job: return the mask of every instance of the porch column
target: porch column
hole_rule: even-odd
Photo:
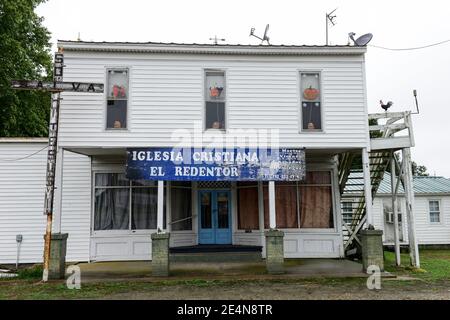
[[[259,180],[258,185],[258,198],[259,228],[261,240],[262,252],[262,256],[266,258],[266,251],[264,229],[265,229],[264,212],[264,199],[263,182]]]
[[[375,265],[379,267],[381,271],[384,271],[384,256],[382,239],[383,231],[381,230],[375,230],[374,226],[372,208],[373,205],[372,200],[372,189],[369,156],[368,148],[362,148],[362,161],[364,180],[364,194],[366,206],[366,220],[367,228],[360,231],[362,255],[362,260],[363,270],[365,273],[370,265]]]
[[[270,180],[269,185],[269,213],[270,231],[265,232],[266,242],[266,266],[268,273],[273,274],[279,274],[284,273],[284,234],[282,231],[276,230],[276,205],[275,182]]]
[[[162,233],[164,229],[164,181],[158,181],[157,205],[157,227],[158,233]]]
[[[58,148],[56,161],[55,184],[54,213],[54,222],[52,228],[50,251],[49,272],[48,279],[64,279],[66,270],[65,266],[66,264],[67,241],[68,235],[67,233],[62,234],[61,231],[62,209],[62,199],[63,179],[64,149]]]
[[[276,199],[275,186],[275,182],[270,180],[268,189],[269,193],[269,223],[270,229],[276,229]]]
[[[404,174],[403,178],[405,191],[406,205],[406,209],[408,224],[408,236],[409,242],[410,260],[412,267],[420,268],[420,264],[418,244],[416,237],[415,230],[414,203],[414,199],[413,180],[411,162],[411,153],[410,148],[402,148],[402,154],[403,162],[402,160],[403,170],[402,170]]]
[[[399,224],[397,210],[398,212],[397,203],[397,196],[396,183],[397,185],[396,176],[395,154],[396,153],[392,152],[391,165],[391,187],[392,205],[394,224],[394,243],[396,263],[397,267],[401,265],[400,247],[399,238]]]
[[[170,268],[169,263],[169,245],[170,233],[164,231],[164,220],[163,222],[164,214],[164,181],[158,181],[157,213],[157,232],[151,235],[152,243],[152,272],[153,276],[164,277],[169,276],[169,272]]]
[[[372,203],[372,195],[371,176],[370,172],[369,153],[367,148],[362,148],[362,161],[364,181],[364,193],[366,206],[367,228],[372,229],[374,228],[373,224]]]

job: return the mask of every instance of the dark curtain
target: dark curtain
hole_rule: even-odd
[[[111,189],[101,188],[95,190],[95,207],[94,230],[125,230],[129,228],[129,188],[117,188]]]
[[[132,230],[142,230],[157,229],[157,188],[133,188],[132,193]]]
[[[190,188],[181,188],[171,187],[171,208],[172,222],[187,218],[192,217],[192,196]],[[174,223],[171,226],[173,231],[192,230],[192,219],[189,219]]]
[[[259,230],[259,215],[258,194],[258,190],[257,185],[254,187],[238,188],[238,229],[243,230]]]

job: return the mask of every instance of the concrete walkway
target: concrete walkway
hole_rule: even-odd
[[[286,259],[285,264],[286,274],[273,276],[267,274],[264,262],[260,262],[196,263],[176,262],[170,264],[171,277],[167,278],[173,280],[182,279],[257,279],[294,277],[295,278],[307,278],[328,277],[332,278],[341,277],[368,277],[362,271],[362,267],[359,263],[343,259]],[[81,268],[81,274],[83,281],[94,281],[98,280],[103,281],[120,281],[138,279],[151,281],[156,280],[160,280],[161,278],[152,277],[151,270],[151,261],[134,261],[132,262],[109,262],[81,263],[77,265]]]

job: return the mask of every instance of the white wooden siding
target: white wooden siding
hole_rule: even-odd
[[[62,102],[60,140],[61,146],[82,147],[171,146],[178,141],[171,141],[171,132],[183,128],[192,133],[195,121],[203,129],[204,107],[204,68],[222,69],[226,72],[227,94],[226,125],[228,129],[280,129],[280,146],[316,148],[346,148],[367,146],[368,142],[363,62],[363,56],[318,56],[280,57],[138,54],[78,52],[66,51],[64,79],[68,81],[89,81],[106,83],[106,67],[126,67],[130,69],[130,89],[128,123],[128,130],[111,131],[105,130],[106,95],[99,94],[64,93]],[[301,113],[299,81],[299,73],[303,70],[321,71],[322,83],[323,133],[301,133]]]
[[[29,158],[19,161],[0,161],[0,264],[15,263],[16,259],[16,234],[23,234],[23,239],[20,257],[20,263],[33,263],[42,262],[43,248],[43,236],[45,232],[46,218],[43,214],[47,149],[46,149]],[[89,252],[89,208],[90,198],[85,196],[90,193],[90,165],[87,157],[65,152],[64,178],[62,207],[63,211],[61,224],[63,232],[69,232],[67,261],[79,261],[88,260]],[[0,147],[0,159],[15,159],[27,156],[44,148],[48,144],[44,142],[29,142],[7,143],[1,142]]]
[[[416,195],[415,198],[415,219],[416,235],[419,244],[423,245],[440,244],[450,244],[450,196],[438,196]],[[374,201],[374,215],[375,225],[377,229],[384,230],[384,221],[382,201],[383,196],[377,196]],[[440,200],[441,219],[441,223],[430,223],[428,203],[429,200]],[[404,242],[408,243],[408,227],[405,209],[406,205],[404,197],[400,197],[402,209]]]

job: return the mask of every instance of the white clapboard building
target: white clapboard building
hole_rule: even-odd
[[[450,246],[450,179],[438,176],[414,176],[414,182],[416,234],[420,246]],[[373,205],[375,226],[384,231],[383,240],[385,245],[394,245],[394,223],[390,183],[390,175],[386,175],[379,189]],[[408,226],[405,222],[406,212],[406,207],[404,191],[401,187],[398,199],[397,213],[399,218],[399,231],[400,243],[404,245],[408,243]]]
[[[57,168],[54,233],[68,233],[67,261],[152,260],[152,233],[170,233],[170,249],[209,247],[231,250],[255,250],[266,256],[265,230],[275,229],[283,232],[284,258],[342,258],[349,246],[361,244],[356,233],[374,223],[369,204],[378,186],[379,173],[388,165],[391,152],[415,146],[412,135],[395,136],[395,132],[404,129],[410,134],[411,120],[408,112],[374,114],[371,119],[390,118],[400,122],[391,132],[380,125],[369,128],[366,96],[365,59],[366,46],[271,46],[85,42],[59,41],[58,47],[64,50],[64,81],[105,83],[105,93],[62,92]],[[1,139],[0,147],[0,263],[16,262],[16,235],[22,235],[20,262],[37,262],[42,260],[45,219],[43,215],[46,157],[46,139]],[[364,176],[364,191],[358,199],[359,207],[352,219],[342,220],[341,203],[352,172],[359,170]],[[268,161],[261,150],[269,150],[266,155],[278,152],[279,161]],[[368,131],[382,131],[381,137],[371,139]],[[364,166],[353,166],[358,160]]]

